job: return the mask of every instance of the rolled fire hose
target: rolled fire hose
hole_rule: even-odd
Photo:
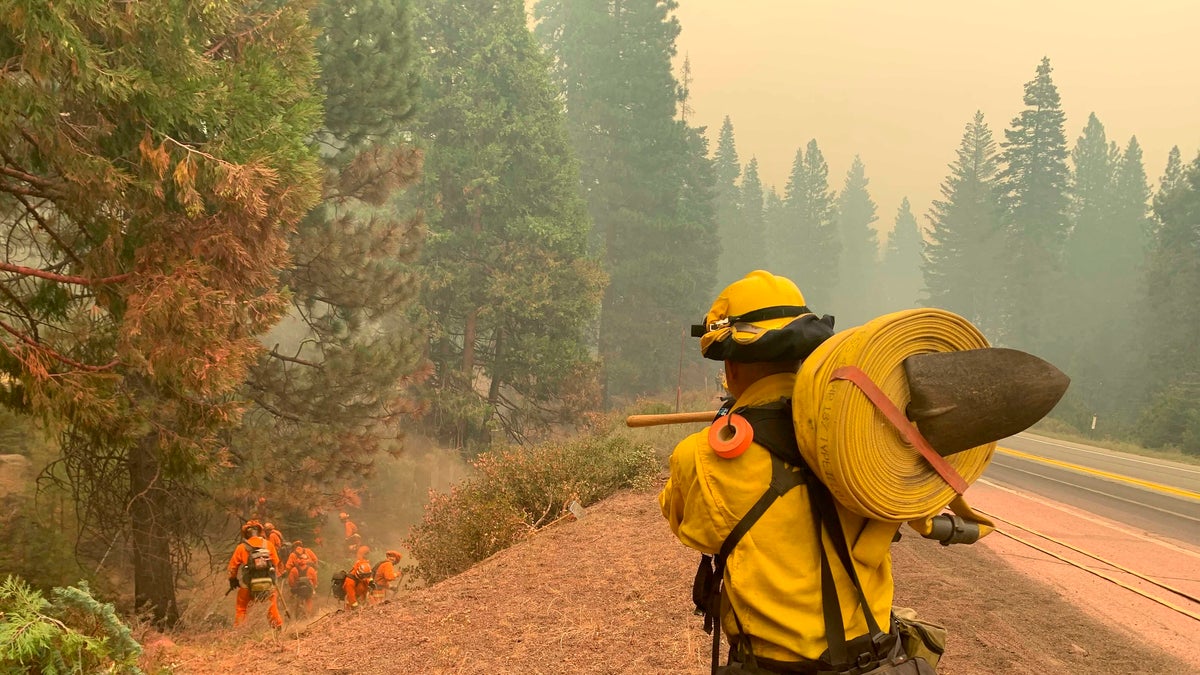
[[[971,541],[993,530],[992,522],[973,512],[951,486],[912,445],[908,444],[880,411],[853,382],[833,378],[834,370],[851,365],[861,369],[901,411],[910,399],[903,359],[918,354],[988,348],[987,339],[970,323],[954,313],[936,309],[915,309],[884,315],[865,324],[834,335],[805,359],[798,375],[793,398],[793,419],[803,457],[840,503],[863,517],[892,522],[908,522],[920,535],[932,536],[949,524],[954,531],[968,530],[953,541]],[[945,458],[969,486],[980,477],[993,455],[995,442],[955,453]],[[947,506],[961,518],[935,517]]]

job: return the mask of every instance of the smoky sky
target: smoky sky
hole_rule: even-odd
[[[741,163],[757,156],[763,181],[783,192],[796,148],[816,137],[829,164],[831,186],[838,190],[855,153],[865,162],[879,216],[876,227],[889,231],[901,198],[908,196],[921,225],[957,148],[964,127],[977,109],[982,110],[998,144],[1011,119],[1021,110],[1023,89],[1043,55],[1050,57],[1066,117],[1067,146],[1073,146],[1091,111],[1104,123],[1109,139],[1124,147],[1132,134],[1139,138],[1150,183],[1156,184],[1171,145],[1179,145],[1186,161],[1196,155],[1200,131],[1200,2],[1179,0],[1114,1],[1007,0],[1003,2],[943,0],[680,0],[677,70],[686,54],[691,63],[691,123],[705,125],[713,148],[724,115],[732,118]]]

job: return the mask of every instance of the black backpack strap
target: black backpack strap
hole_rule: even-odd
[[[868,627],[869,637],[866,644],[870,650],[857,654],[850,654],[840,605],[828,555],[820,535],[816,538],[821,561],[821,572],[822,604],[828,648],[829,662],[836,667],[853,666],[864,667],[884,656],[890,647],[885,633],[881,629],[874,617],[857,574],[832,496],[827,487],[814,476],[810,474],[808,485],[811,509],[815,523],[828,534],[831,543],[842,565],[853,584]],[[855,640],[856,646],[862,642]]]
[[[703,555],[692,588],[697,609],[705,612],[705,631],[712,633],[712,673],[716,674],[720,659],[720,635],[719,618],[723,593],[726,561],[740,540],[776,499],[803,482],[808,489],[821,563],[822,604],[827,637],[829,661],[835,668],[864,666],[885,654],[890,645],[872,613],[856,571],[832,495],[828,489],[808,467],[799,450],[792,419],[790,400],[785,399],[775,404],[735,410],[750,422],[754,430],[753,441],[768,450],[772,457],[772,478],[770,486],[733,529],[715,556]],[[869,640],[857,639],[847,642],[844,623],[828,553],[820,533],[823,529],[828,535],[833,549],[855,588],[869,631]],[[734,618],[745,641],[747,664],[752,668],[757,665],[748,639],[734,610]],[[855,650],[869,644],[870,653],[849,654],[851,644]]]
[[[794,469],[788,467],[780,457],[772,453],[772,478],[769,487],[733,528],[722,544],[720,552],[710,558],[703,555],[693,586],[693,601],[705,596],[703,607],[697,601],[697,607],[705,612],[704,630],[712,634],[712,671],[715,675],[720,659],[720,631],[719,618],[723,593],[726,562],[738,543],[765,512],[775,501],[793,488],[804,483],[809,472],[804,465]],[[711,559],[711,572],[705,573]],[[735,620],[741,625],[734,612]]]

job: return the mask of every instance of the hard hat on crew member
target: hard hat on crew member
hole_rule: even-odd
[[[806,305],[804,296],[796,284],[789,279],[761,270],[756,270],[726,287],[718,296],[704,318],[703,324],[692,326],[692,336],[701,338],[701,352],[705,358],[722,361],[755,362],[794,361],[804,359],[822,342],[833,334],[833,317],[827,315],[818,319]]]

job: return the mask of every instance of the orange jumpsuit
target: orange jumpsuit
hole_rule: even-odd
[[[395,567],[393,558],[390,556],[382,562],[376,570],[374,576],[375,585],[370,594],[373,602],[377,602],[381,601],[386,597],[388,590],[392,587],[394,582],[398,585],[401,575]]]
[[[228,566],[228,578],[241,581],[241,567],[249,561],[250,550],[247,546],[255,548],[266,547],[270,553],[272,564],[277,571],[280,564],[276,550],[268,540],[256,536],[248,539],[236,547]],[[236,596],[235,627],[244,623],[248,606],[254,601],[250,589],[239,584]],[[277,606],[277,590],[272,590],[269,599],[268,617],[272,626],[281,627],[283,622]]]
[[[289,571],[298,563],[301,555],[306,555],[310,566],[316,566],[319,561],[312,548],[298,547],[291,552],[285,565],[285,569]]]
[[[362,599],[364,605],[368,604],[369,598],[368,593],[372,576],[372,570],[369,561],[359,557],[349,571],[343,585],[346,595],[346,609],[356,609],[359,605],[358,599]]]
[[[313,612],[313,605],[318,582],[316,566],[309,558],[299,560],[293,565],[289,559],[288,568],[288,583],[294,598],[301,600],[304,616],[311,616]],[[312,590],[304,598],[296,592],[301,584],[301,579],[306,579]]]
[[[267,533],[268,539],[277,551],[282,550],[283,546],[283,538],[278,529],[272,529]]]
[[[358,529],[355,523],[354,523],[348,519],[344,521],[345,531],[345,538],[347,541],[353,536],[358,533]]]

